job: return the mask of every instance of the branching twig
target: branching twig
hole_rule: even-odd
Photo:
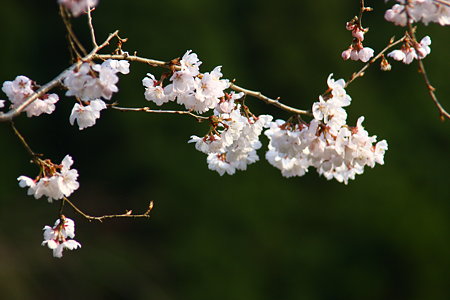
[[[56,77],[36,91],[33,95],[27,98],[23,103],[16,107],[5,113],[0,113],[0,122],[10,121],[17,116],[29,105],[49,91],[59,85],[65,76],[65,72],[70,71],[76,67],[82,62],[77,62],[62,72]],[[118,31],[116,30],[115,32],[110,34],[104,42],[100,45],[96,47],[87,55],[83,57],[81,61],[87,61],[91,60],[94,55],[100,50],[109,44],[111,39],[118,36]]]
[[[295,114],[307,115],[311,115],[310,111],[297,109],[284,104],[280,103],[278,98],[274,99],[268,97],[259,92],[246,89],[232,83],[230,86],[231,89],[238,92],[242,92],[247,95],[260,99],[266,103],[277,107],[288,112]],[[106,60],[107,59],[126,60],[134,62],[138,62],[147,64],[154,67],[161,67],[171,69],[179,70],[182,68],[179,66],[175,66],[170,63],[158,60],[144,58],[139,56],[124,54],[119,55],[94,55],[93,58],[96,59]]]
[[[60,14],[66,28],[68,35],[68,40],[72,50],[73,50],[78,57],[86,56],[87,52],[73,31],[72,26],[67,15],[67,13],[65,9],[61,4],[60,6]],[[82,53],[82,55],[79,53],[75,46],[75,44]]]
[[[155,110],[148,108],[150,107],[135,108],[131,108],[119,107],[115,105],[111,105],[111,108],[121,111],[132,111],[139,112],[137,111],[150,113],[165,114],[170,114],[187,115],[191,116],[195,118],[200,122],[209,119],[209,117],[200,116],[195,114],[190,111],[185,111],[165,110]]]
[[[78,213],[90,221],[94,221],[93,220],[101,222],[105,219],[122,218],[149,218],[150,216],[150,212],[152,211],[153,207],[153,201],[150,201],[147,211],[142,214],[132,214],[132,211],[130,210],[123,214],[106,215],[100,216],[92,216],[85,213],[81,210],[67,198],[65,197],[61,200],[65,202],[66,202]]]

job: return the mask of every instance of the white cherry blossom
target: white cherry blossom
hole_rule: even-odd
[[[410,0],[407,4],[407,8],[411,23],[416,22],[421,22],[427,25],[431,22],[439,23],[441,26],[450,25],[450,7],[445,3],[433,0]],[[407,20],[407,14],[405,6],[405,0],[398,0],[396,1],[401,4],[395,4],[392,8],[387,10],[385,14],[385,20],[392,22],[396,25],[402,26],[406,26]]]
[[[29,97],[33,96],[38,88],[35,83],[30,79],[25,76],[20,75],[16,77],[14,81],[4,81],[2,88],[3,92],[7,95],[11,103],[12,103],[11,108],[17,107],[26,101]],[[53,113],[55,109],[55,103],[59,101],[59,98],[57,94],[45,94],[39,98],[35,100],[24,109],[28,117],[39,116],[44,113],[49,114]]]
[[[16,179],[19,181],[19,186],[24,188],[28,187],[27,195],[33,195],[37,200],[43,196],[46,196],[49,202],[54,202],[52,201],[62,199],[64,196],[69,197],[75,190],[79,188],[79,184],[77,180],[78,176],[78,171],[75,169],[70,169],[73,163],[73,159],[67,154],[60,165],[55,165],[48,161],[44,167],[48,169],[43,176],[39,176],[34,180],[26,176],[20,176]],[[49,168],[48,164],[52,164],[52,168]],[[61,170],[58,173],[57,169]]]
[[[73,250],[81,247],[81,244],[73,239],[75,236],[75,225],[74,221],[63,216],[56,221],[53,227],[49,226],[44,226],[43,231],[44,240],[42,243],[43,246],[47,245],[49,249],[53,250],[53,256],[61,259],[63,250],[66,249]]]
[[[387,56],[393,58],[394,60],[401,61],[406,64],[410,64],[414,59],[424,59],[427,55],[431,53],[431,49],[429,45],[431,44],[431,39],[429,36],[425,36],[419,43],[416,49],[412,43],[414,42],[406,41],[400,50],[394,50],[390,52]]]
[[[78,125],[80,130],[95,125],[97,119],[100,118],[100,111],[107,108],[105,102],[98,99],[90,101],[88,105],[83,105],[76,103],[73,108],[69,120],[71,125],[74,125],[75,120]]]
[[[168,89],[163,88],[161,83],[159,83],[155,78],[153,74],[147,73],[147,77],[145,77],[142,81],[143,86],[146,86],[144,95],[146,100],[151,101],[152,101],[157,104],[156,105],[160,106],[165,103],[169,102],[172,99],[166,94],[165,90],[167,91]],[[172,93],[169,91],[168,94]]]
[[[270,164],[281,170],[283,177],[304,176],[310,167],[314,167],[318,173],[329,179],[335,179],[346,184],[358,174],[363,172],[365,166],[374,167],[376,163],[384,164],[384,154],[387,149],[387,141],[376,142],[376,137],[369,135],[362,125],[364,117],[359,118],[355,127],[351,127],[346,124],[347,114],[343,107],[349,105],[351,98],[345,92],[345,84],[343,80],[334,81],[331,74],[327,81],[330,90],[325,98],[319,95],[319,102],[314,103],[312,109],[314,118],[309,124],[301,121],[289,122],[279,120],[270,123],[269,129],[264,132],[270,140],[266,157]]]

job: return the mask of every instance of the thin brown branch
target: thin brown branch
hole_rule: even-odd
[[[432,0],[436,3],[441,4],[445,6],[450,7],[450,2],[443,0]]]
[[[358,21],[361,28],[363,28],[362,23],[363,14],[364,14],[366,7],[365,9],[365,4],[364,0],[360,0],[359,3],[360,1],[360,11]]]
[[[90,61],[98,51],[107,46],[111,40],[113,38],[118,36],[118,31],[116,30],[115,32],[110,34],[104,42],[100,45],[96,47],[87,55],[83,57],[81,61],[74,64],[62,72],[56,77],[36,91],[33,95],[27,98],[23,103],[16,107],[5,113],[0,113],[0,122],[9,121],[18,116],[26,107],[32,103],[37,99],[41,97],[46,93],[60,84],[64,77],[66,72],[72,70],[76,67],[83,61]]]
[[[88,25],[90,32],[92,43],[94,48],[97,48],[98,46],[96,39],[95,33],[92,21],[91,11],[94,10],[89,7],[88,7],[87,11]]]
[[[261,92],[249,90],[236,85],[233,82],[230,86],[231,89],[238,92],[242,92],[247,95],[254,97],[261,100],[266,103],[274,106],[288,112],[295,114],[312,116],[311,112],[307,110],[301,110],[284,104],[280,102],[279,103],[279,98],[273,99],[266,96],[261,93]]]
[[[441,120],[445,120],[445,118],[450,119],[450,115],[444,108],[440,103],[435,93],[435,89],[432,85],[428,77],[423,60],[417,57],[419,68],[419,73],[421,73],[423,78],[429,94],[432,100],[439,111],[439,116]],[[412,39],[414,47],[415,47],[417,51],[420,46],[415,34],[415,29],[410,21],[411,17],[408,10],[408,6],[405,6],[405,10],[407,18],[408,33]]]
[[[15,126],[13,122],[11,120],[11,126],[15,134],[18,138],[24,147],[27,151],[33,158],[34,159],[36,159],[38,156],[31,148],[28,144],[25,139],[18,130]]]
[[[376,61],[381,58],[384,54],[386,52],[393,47],[404,41],[405,37],[404,35],[403,37],[397,40],[398,41],[393,41],[394,38],[391,38],[389,44],[374,57],[368,62],[357,72],[352,74],[352,75],[345,85],[345,89],[349,85],[356,79],[360,77],[364,76],[364,72]]]
[[[98,216],[92,216],[87,214],[80,209],[67,198],[65,197],[64,196],[63,201],[70,205],[74,210],[82,216],[90,221],[97,221],[101,222],[106,219],[123,218],[149,218],[154,205],[152,200],[149,203],[148,210],[141,214],[132,214],[132,210],[128,210],[123,214],[117,214]]]
[[[73,30],[69,18],[65,9],[61,4],[59,7],[60,10],[60,14],[66,28],[68,35],[68,40],[72,50],[74,51],[76,55],[80,57],[88,55],[87,54],[87,52],[81,43],[78,39]],[[82,54],[80,54],[76,48],[77,46],[79,50],[80,50]]]
[[[294,114],[307,115],[311,115],[311,112],[294,108],[279,102],[279,99],[273,99],[268,97],[257,91],[249,90],[232,83],[230,86],[231,89],[238,92],[242,92],[247,95],[254,97],[266,103],[274,106],[286,111]],[[106,59],[127,60],[133,62],[138,62],[142,63],[147,64],[154,67],[161,67],[169,69],[181,70],[180,66],[175,66],[168,62],[145,58],[133,55],[122,54],[120,55],[94,55],[93,58],[95,59],[108,60]]]
[[[143,112],[150,113],[165,114],[169,114],[188,115],[193,117],[199,121],[199,122],[210,119],[209,118],[209,117],[200,116],[195,114],[190,111],[185,111],[165,110],[155,110],[148,108],[150,107],[135,108],[131,108],[119,107],[115,105],[112,105],[111,108],[121,111],[126,111]]]

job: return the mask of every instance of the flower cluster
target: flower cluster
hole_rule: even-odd
[[[346,83],[342,79],[334,81],[331,74],[327,81],[330,93],[326,100],[321,95],[318,102],[314,103],[312,107],[314,118],[309,124],[300,120],[288,121],[278,120],[270,123],[270,128],[264,132],[269,138],[270,142],[266,158],[271,164],[281,170],[283,176],[288,177],[304,175],[310,166],[316,168],[319,173],[329,179],[335,179],[340,182],[347,184],[349,179],[354,179],[355,175],[363,173],[365,165],[374,167],[376,163],[384,164],[384,154],[387,149],[387,144],[385,140],[376,143],[376,136],[370,136],[362,125],[364,117],[359,118],[355,127],[351,127],[346,124],[347,115],[344,108],[350,104],[351,99],[344,89]]]
[[[441,26],[450,25],[450,8],[447,4],[434,0],[395,0],[401,4],[395,4],[392,8],[387,10],[385,14],[385,18],[387,21],[392,22],[396,25],[403,26],[407,25],[408,14],[411,22],[421,22],[427,25],[431,22],[439,23]]]
[[[94,8],[97,4],[99,0],[58,0],[58,3],[62,5],[69,10],[74,17],[78,17],[80,15],[85,13],[90,9]]]
[[[49,202],[61,199],[65,196],[68,197],[79,187],[79,183],[77,182],[78,172],[76,169],[70,169],[73,163],[72,157],[66,154],[60,166],[53,164],[50,160],[38,161],[41,167],[41,174],[34,180],[26,176],[21,176],[17,178],[20,187],[28,187],[28,195],[33,195],[37,200],[43,196],[47,196]]]
[[[100,111],[106,108],[106,105],[102,99],[110,100],[114,92],[119,91],[116,85],[119,79],[116,73],[129,74],[129,62],[124,60],[119,61],[115,60],[107,60],[100,65],[96,64],[84,63],[72,70],[68,70],[64,76],[63,83],[67,88],[66,96],[74,96],[78,98],[80,103],[75,104],[69,119],[72,126],[76,120],[80,130],[94,125],[100,116]]]
[[[74,221],[61,215],[61,218],[56,221],[53,227],[49,226],[45,226],[43,229],[44,231],[43,235],[45,240],[42,243],[43,246],[46,245],[53,250],[53,256],[61,259],[63,250],[66,249],[73,250],[82,247],[80,243],[73,239],[75,236],[75,226]]]
[[[355,61],[360,60],[363,62],[368,62],[374,53],[374,50],[368,47],[363,46],[364,35],[369,29],[362,28],[359,20],[355,17],[354,19],[346,23],[346,29],[351,31],[353,37],[353,41],[349,48],[342,52],[342,59],[346,60],[350,59]]]
[[[393,58],[394,60],[401,61],[406,64],[410,64],[414,59],[424,59],[427,55],[431,53],[431,48],[428,46],[431,45],[431,39],[429,36],[425,36],[419,43],[413,41],[409,38],[405,39],[405,41],[402,46],[401,50],[395,50],[389,53],[388,56]]]
[[[11,103],[11,108],[17,107],[26,101],[30,97],[34,95],[36,90],[39,88],[35,82],[25,76],[17,76],[14,81],[6,81],[3,83],[2,90],[7,96],[12,104]],[[24,110],[27,114],[28,117],[37,116],[41,115],[42,113],[51,114],[55,109],[55,104],[59,99],[58,94],[45,94],[37,99],[26,107]],[[0,100],[0,107],[4,106],[4,100]]]
[[[220,66],[216,67],[212,72],[200,73],[199,68],[201,64],[196,54],[189,50],[184,55],[180,61],[181,70],[174,72],[170,79],[171,83],[164,87],[163,80],[158,81],[151,73],[147,74],[148,77],[144,78],[142,82],[146,89],[144,94],[146,99],[154,102],[159,106],[165,103],[176,99],[178,103],[183,105],[189,110],[193,110],[197,112],[202,113],[215,108],[219,102],[221,97],[225,96],[224,90],[228,88],[230,84],[227,79],[221,79],[222,75]]]
[[[246,170],[246,166],[260,160],[256,152],[261,146],[259,138],[263,128],[272,120],[272,116],[268,115],[261,115],[257,117],[251,114],[240,104],[235,104],[234,100],[239,99],[243,94],[226,94],[216,109],[215,114],[211,119],[212,123],[212,127],[209,133],[205,137],[191,136],[190,143],[195,143],[196,149],[208,155],[207,160],[209,169],[216,171],[221,175],[226,173],[230,175],[234,174],[236,170]],[[244,115],[241,112],[243,109]]]

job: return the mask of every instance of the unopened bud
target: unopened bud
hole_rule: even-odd
[[[383,71],[389,71],[391,70],[391,66],[387,59],[383,56],[380,64],[380,69]]]

